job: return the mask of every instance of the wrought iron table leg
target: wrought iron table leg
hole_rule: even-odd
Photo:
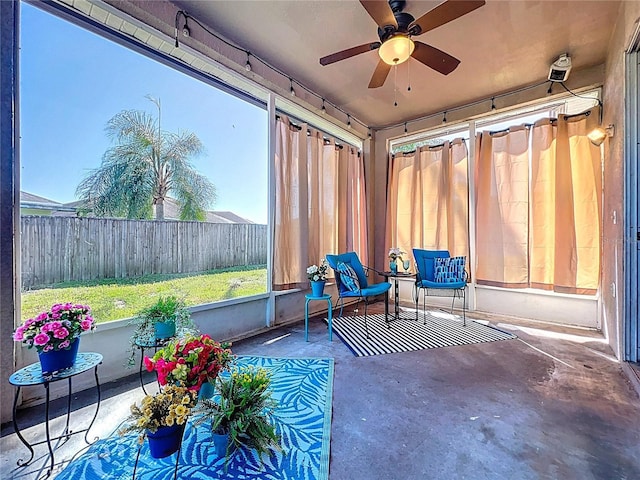
[[[67,439],[70,437],[69,425],[71,408],[72,384],[72,377],[68,377],[68,383],[67,406],[67,412],[65,428],[63,432],[63,435],[65,435]]]
[[[393,283],[392,287],[394,291],[394,310],[393,315],[391,319],[389,317],[389,289],[385,294],[385,322],[388,328],[391,328],[390,322],[396,321],[400,319],[399,308],[399,301],[398,278],[393,276]]]
[[[398,279],[397,276],[394,280],[394,308],[395,320],[399,320],[400,316],[399,311],[399,292]]]
[[[135,480],[137,468],[139,461],[140,454],[143,444],[139,444],[139,445],[134,466],[132,480]]]
[[[181,454],[182,442],[182,438],[180,444],[177,454],[174,472],[174,480],[177,480],[178,467]]]
[[[25,439],[22,435],[18,426],[16,417],[17,411],[17,406],[21,387],[18,386],[16,392],[14,399],[13,408],[13,424],[14,430],[18,437],[25,446],[29,449],[30,453],[30,458],[25,462],[21,457],[17,461],[17,466],[25,466],[30,463],[34,456],[34,452],[33,448]]]
[[[388,319],[389,311],[389,293],[388,289],[385,293],[385,323],[389,324],[389,317]]]
[[[50,398],[50,394],[49,383],[45,381],[44,385],[46,393],[45,406],[45,421],[46,441],[49,452],[50,460],[50,468],[47,473],[47,477],[53,472],[54,464],[54,452],[52,448],[51,443],[49,423],[49,414]]]
[[[178,469],[182,446],[182,438],[180,444],[177,454],[174,470],[174,480],[177,480]],[[140,444],[138,450],[135,461],[132,480],[135,480],[140,454],[143,444]]]
[[[101,391],[99,382],[98,371],[98,366],[97,364],[94,370],[94,374],[96,382],[97,396],[97,403],[96,410],[90,424],[86,430],[85,435],[85,443],[90,444],[88,438],[89,432],[93,425],[97,417],[100,406],[101,400]],[[98,438],[97,436],[94,440],[94,443]]]

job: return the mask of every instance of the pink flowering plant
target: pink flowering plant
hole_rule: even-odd
[[[17,327],[13,335],[14,341],[25,343],[30,348],[34,347],[40,352],[69,349],[71,344],[82,332],[94,330],[96,325],[91,313],[90,307],[85,305],[67,303],[53,305],[49,311],[42,312],[34,318],[27,319],[23,324]]]

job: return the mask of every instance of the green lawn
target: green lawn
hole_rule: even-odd
[[[174,295],[183,300],[190,306],[227,299],[257,294],[266,292],[267,279],[265,266],[249,266],[251,267],[220,270],[193,275],[152,275],[143,277],[62,283],[46,288],[22,292],[22,321],[49,309],[53,304],[70,302],[89,305],[97,322],[101,323],[133,316],[137,311],[152,304],[159,296]]]

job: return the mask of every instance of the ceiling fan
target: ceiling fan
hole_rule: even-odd
[[[446,76],[450,73],[461,63],[458,59],[432,46],[411,38],[425,33],[462,16],[484,5],[485,0],[447,0],[416,20],[411,14],[403,12],[406,0],[391,0],[387,1],[373,0],[360,0],[361,4],[378,25],[378,34],[380,41],[365,44],[347,49],[321,58],[320,65],[328,65],[378,48],[380,59],[369,84],[368,88],[378,88],[384,84],[392,66],[401,64],[411,57]]]

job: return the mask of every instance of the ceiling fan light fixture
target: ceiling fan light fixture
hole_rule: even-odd
[[[412,39],[405,35],[400,34],[392,37],[387,40],[379,47],[378,52],[381,59],[388,65],[397,65],[407,61],[415,49],[415,45]]]

